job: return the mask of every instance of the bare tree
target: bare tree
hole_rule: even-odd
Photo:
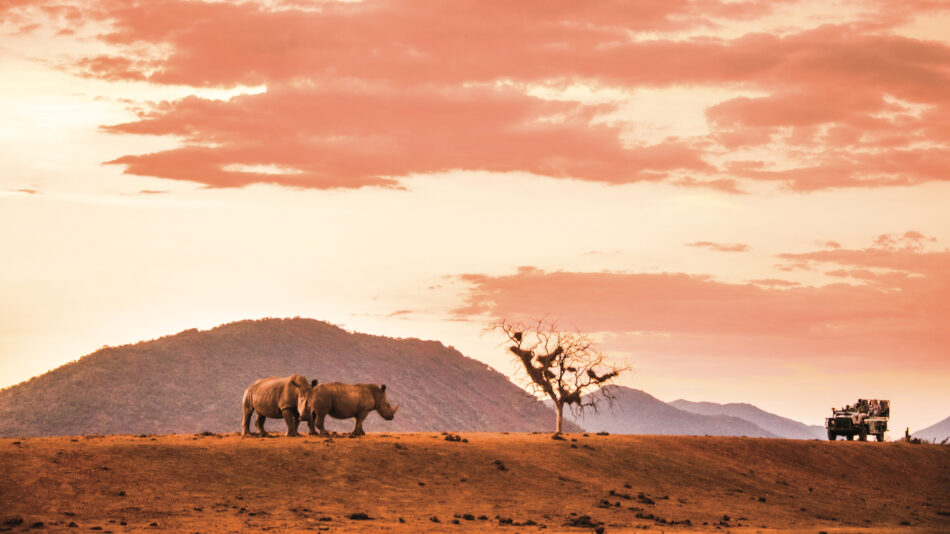
[[[513,322],[502,320],[491,324],[485,332],[501,332],[511,344],[509,349],[523,365],[529,379],[528,388],[533,394],[544,394],[553,401],[556,413],[556,435],[562,432],[564,407],[569,405],[574,413],[579,413],[588,407],[597,408],[598,396],[583,394],[597,390],[608,384],[623,372],[629,370],[629,366],[619,366],[609,361],[606,354],[597,349],[587,335],[577,332],[562,330],[556,322],[541,319],[526,323]],[[608,399],[610,390],[603,390]]]

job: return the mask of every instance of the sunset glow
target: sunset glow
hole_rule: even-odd
[[[247,318],[305,316],[368,333],[439,340],[517,379],[515,363],[484,327],[497,318],[557,317],[563,325],[593,333],[607,351],[634,369],[618,382],[668,400],[743,402],[817,426],[831,407],[866,397],[892,400],[891,439],[950,416],[950,2],[685,0],[620,2],[260,1],[0,0],[0,295],[0,388],[21,382],[97,349]]]

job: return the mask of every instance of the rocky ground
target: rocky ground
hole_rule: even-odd
[[[344,437],[259,438],[205,433],[196,435],[86,436],[0,440],[0,530],[125,532],[132,531],[221,532],[385,531],[626,532],[950,532],[950,447],[929,444],[838,442],[737,438],[570,434],[557,441],[550,434],[438,433],[371,434],[354,440]]]

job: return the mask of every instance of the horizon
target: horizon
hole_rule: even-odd
[[[366,334],[436,340],[496,369],[519,385],[516,363],[484,328],[493,320],[549,316],[590,335],[616,360],[633,368],[617,382],[666,401],[743,402],[806,424],[822,424],[829,408],[864,398],[890,399],[895,413],[889,439],[950,417],[950,144],[950,4],[937,2],[704,0],[658,3],[550,4],[417,3],[400,0],[328,1],[256,0],[240,3],[162,0],[141,5],[122,0],[16,0],[0,5],[0,58],[7,72],[0,89],[0,247],[6,259],[0,265],[0,389],[22,382],[107,346],[130,344],[178,332],[267,317],[310,317]]]

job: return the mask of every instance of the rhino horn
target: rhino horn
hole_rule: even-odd
[[[399,407],[399,405],[398,404],[393,407],[393,414],[395,414]]]

